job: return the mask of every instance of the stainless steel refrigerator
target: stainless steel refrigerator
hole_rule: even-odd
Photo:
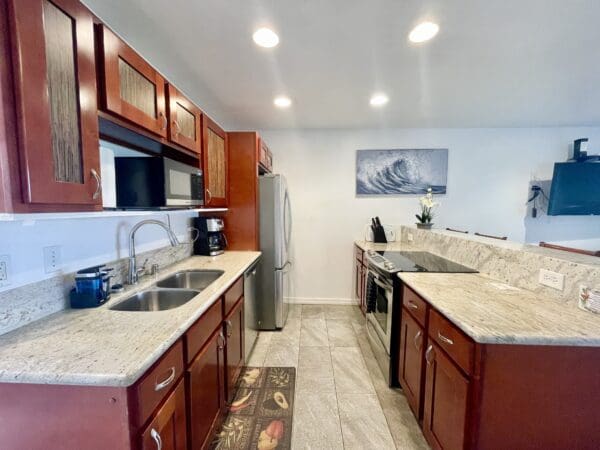
[[[284,176],[279,174],[263,175],[259,178],[260,212],[259,216],[260,230],[260,248],[262,256],[258,269],[257,310],[257,320],[259,329],[268,330],[283,328],[286,321],[288,312],[287,301],[289,297],[289,274],[292,264],[289,257],[289,253],[292,225],[290,201]]]

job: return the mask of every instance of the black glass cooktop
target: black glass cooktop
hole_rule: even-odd
[[[427,272],[450,273],[477,273],[477,271],[439,256],[427,252],[419,251],[381,251],[376,252],[394,265],[392,272]]]

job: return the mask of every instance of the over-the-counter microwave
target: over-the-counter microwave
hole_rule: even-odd
[[[204,202],[203,173],[201,169],[162,157],[115,157],[116,194],[116,208],[143,209],[203,206]]]

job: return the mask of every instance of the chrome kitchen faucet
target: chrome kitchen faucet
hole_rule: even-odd
[[[180,244],[176,236],[173,231],[168,225],[161,221],[152,219],[147,219],[140,222],[133,226],[129,234],[129,263],[128,284],[132,285],[138,283],[139,273],[145,268],[138,269],[137,267],[135,251],[135,234],[138,229],[144,225],[148,224],[152,224],[160,226],[166,231],[170,241],[171,246],[174,247]]]

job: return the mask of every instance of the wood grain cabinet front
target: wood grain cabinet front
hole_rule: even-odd
[[[153,419],[146,428],[142,434],[142,439],[141,450],[188,450],[185,389],[183,379],[165,402],[158,410]]]
[[[227,317],[225,321],[225,331],[227,340],[226,347],[227,386],[227,401],[232,403],[235,392],[235,386],[244,362],[244,299],[242,296],[236,305]]]
[[[203,163],[205,190],[205,206],[216,207],[226,207],[228,203],[228,171],[227,166],[228,156],[227,133],[208,117],[209,116],[203,115]]]
[[[220,327],[211,337],[207,343],[189,367],[187,371],[187,379],[190,417],[189,422],[191,449],[198,450],[205,448],[208,440],[212,437],[212,433],[218,425],[220,416],[225,412],[225,392],[226,388],[225,369],[225,349],[226,339]]]
[[[168,131],[168,122],[166,110],[165,89],[165,79],[145,60],[130,47],[105,26],[100,25],[98,35],[103,66],[102,89],[103,107],[109,112],[140,126],[166,139]]]
[[[24,202],[33,204],[80,205],[81,210],[102,208],[99,156],[99,137],[97,111],[93,16],[78,0],[8,0],[8,6],[11,34],[14,83],[16,95],[17,122],[21,176],[21,191]]]
[[[400,351],[399,366],[399,382],[402,387],[410,406],[419,421],[422,416],[422,412],[421,408],[422,404],[423,371],[424,344],[427,340],[423,329],[403,307],[401,321]]]
[[[178,91],[176,87],[168,83],[168,113],[169,119],[168,134],[169,140],[182,146],[196,153],[201,153],[202,135],[202,128],[201,124],[202,118],[202,111]]]
[[[429,340],[425,356],[426,362],[426,375],[423,411],[423,432],[426,439],[434,450],[460,450],[465,449],[468,400],[469,392],[469,381],[461,371],[440,348],[434,341]]]

